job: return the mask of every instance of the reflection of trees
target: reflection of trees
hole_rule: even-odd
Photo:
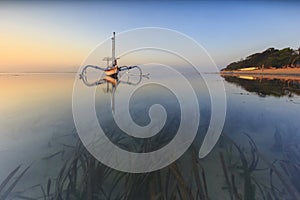
[[[292,96],[292,94],[300,95],[300,81],[296,80],[291,80],[273,79],[269,79],[263,78],[251,80],[244,79],[233,76],[224,76],[224,77],[226,81],[242,87],[244,89],[250,92],[254,92],[260,96],[274,96],[278,97],[285,96]]]

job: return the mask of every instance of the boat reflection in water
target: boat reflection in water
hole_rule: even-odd
[[[119,72],[110,76],[111,75],[106,75],[95,81],[89,81],[87,73],[87,69],[90,67],[96,69],[95,66],[87,66],[87,67],[83,69],[82,73],[80,74],[80,78],[86,86],[91,87],[101,85],[106,85],[106,87],[102,89],[104,93],[110,93],[112,94],[111,99],[111,107],[113,114],[115,110],[115,93],[117,88],[119,84],[136,85],[140,84],[143,78],[145,78],[149,79],[149,73],[147,74],[143,74],[141,68],[137,66],[123,67],[121,67],[122,71],[127,71],[123,73]],[[132,70],[137,71],[137,72],[130,73],[130,71],[134,71]]]

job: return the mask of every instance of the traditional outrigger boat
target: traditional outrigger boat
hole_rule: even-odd
[[[103,61],[107,61],[107,66],[106,68],[102,68],[97,66],[92,65],[88,65],[84,67],[81,74],[80,73],[80,77],[85,73],[88,68],[92,68],[104,71],[106,76],[108,76],[117,77],[119,72],[121,71],[128,70],[135,68],[140,68],[137,66],[123,66],[119,67],[117,63],[117,60],[120,58],[116,58],[115,51],[115,32],[113,32],[112,43],[112,57],[107,57],[103,58]],[[111,60],[111,65],[110,63]]]
[[[149,78],[149,74],[143,74],[141,68],[138,66],[123,66],[119,67],[117,64],[117,59],[120,59],[115,57],[115,32],[113,32],[112,43],[112,57],[107,57],[103,58],[103,61],[107,61],[107,67],[105,68],[100,67],[92,65],[88,65],[83,68],[79,78],[82,79],[82,80],[85,85],[90,87],[95,86],[101,85],[106,83],[106,88],[105,93],[112,93],[111,104],[112,111],[114,114],[114,101],[115,97],[114,96],[117,86],[121,83],[131,85],[137,85],[141,82],[143,77],[148,79]],[[106,76],[103,76],[99,79],[95,81],[91,82],[88,80],[87,73],[87,69],[90,68],[103,71],[104,71],[105,75]],[[137,69],[137,73],[133,74],[127,73],[123,73],[119,76],[119,72],[127,70],[131,70],[132,69]],[[130,77],[139,77],[134,81],[130,81]],[[122,80],[121,80],[123,75],[126,75],[127,76],[126,81]],[[111,60],[111,64],[110,66],[110,62]]]

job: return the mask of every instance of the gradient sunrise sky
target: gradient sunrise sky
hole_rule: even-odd
[[[44,2],[32,1],[0,1],[0,72],[49,72],[76,71],[83,61],[98,44],[110,37],[113,31],[120,32],[135,28],[146,27],[159,27],[173,29],[183,33],[193,38],[207,50],[219,68],[223,68],[229,63],[240,59],[252,53],[262,51],[269,47],[282,48],[287,47],[298,48],[300,44],[299,34],[300,30],[300,3],[293,1],[202,1],[146,1],[131,1],[127,2],[115,1],[88,1],[84,2],[76,1],[48,1]]]

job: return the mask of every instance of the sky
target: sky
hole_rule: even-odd
[[[123,1],[40,1],[0,1],[0,72],[49,72],[76,71],[90,53],[98,44],[111,37],[113,31],[118,33],[136,28],[147,27],[158,27],[172,29],[187,35],[195,40],[205,48],[219,68],[223,68],[231,62],[239,60],[253,53],[262,51],[270,47],[281,48],[289,47],[297,49],[300,45],[299,35],[300,31],[300,3],[293,1],[222,1],[217,1]],[[107,55],[98,55],[102,58]]]

